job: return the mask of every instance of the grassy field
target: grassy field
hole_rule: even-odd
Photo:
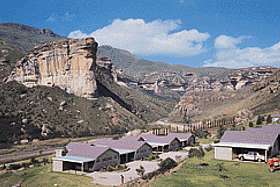
[[[61,187],[96,187],[92,182],[92,178],[85,176],[78,176],[76,175],[59,173],[51,172],[51,168],[49,163],[48,165],[44,166],[36,167],[28,169],[23,171],[19,171],[15,173],[8,173],[0,175],[0,186],[3,187],[9,187],[17,183],[22,182],[22,186],[27,187],[52,187],[56,186]]]
[[[218,161],[213,159],[213,151],[211,151],[202,159],[192,158],[187,160],[179,170],[172,174],[168,176],[162,176],[151,182],[151,186],[158,187],[168,186],[169,187],[181,187],[186,186],[190,187],[195,186],[205,186],[226,187],[230,186],[235,187],[243,186],[247,187],[266,186],[273,187],[280,186],[280,171],[276,171],[275,173],[269,173],[267,166],[263,163],[242,163],[236,162]],[[207,166],[202,166],[201,163],[205,163],[210,164]]]

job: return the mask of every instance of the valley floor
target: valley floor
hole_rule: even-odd
[[[226,187],[231,186],[235,187],[240,186],[266,186],[273,187],[279,186],[280,180],[280,171],[276,171],[275,173],[270,173],[265,163],[246,163],[234,162],[222,161],[214,160],[212,151],[206,153],[205,157],[201,159],[195,158],[188,159],[183,165],[180,169],[168,176],[161,176],[151,182],[151,186],[156,187],[161,187],[165,186],[174,187],[178,187],[189,186],[187,187],[197,186],[202,187],[200,186]]]

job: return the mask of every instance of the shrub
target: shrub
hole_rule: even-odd
[[[160,162],[159,165],[160,169],[159,167],[159,171],[163,173],[164,172],[169,170],[177,166],[176,160],[175,162],[174,160],[170,158],[166,158],[166,159]]]
[[[271,115],[268,115],[266,121],[267,125],[268,124],[272,123],[272,119]]]
[[[209,146],[205,147],[204,149],[208,152],[214,149],[213,148],[210,144]]]
[[[257,118],[256,125],[262,125],[263,121],[264,121],[264,118],[263,117],[259,115]]]
[[[198,137],[199,138],[208,138],[208,137],[210,134],[207,130],[203,129],[197,129],[194,133],[194,135]]]
[[[253,122],[249,122],[249,127],[254,127],[254,126]]]
[[[140,166],[140,167],[136,169],[137,174],[142,178],[143,178],[145,171],[144,167],[141,165]]]
[[[21,164],[17,164],[16,163],[8,165],[8,169],[11,170],[16,170],[21,168],[23,166]]]
[[[202,158],[205,154],[201,146],[197,149],[198,148],[191,148],[189,151],[189,157],[193,157]]]
[[[155,154],[150,154],[149,156],[144,159],[150,161],[160,158],[159,157],[159,156]]]
[[[217,138],[220,139],[223,135],[224,133],[227,129],[226,128],[222,126],[223,127],[219,127],[217,131]]]

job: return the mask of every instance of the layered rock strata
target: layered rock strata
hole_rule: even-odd
[[[94,97],[97,89],[95,75],[95,71],[97,67],[96,58],[96,53],[98,44],[95,42],[94,38],[87,38],[79,40],[75,39],[70,39],[51,42],[36,47],[29,53],[27,55],[17,62],[15,70],[12,73],[9,80],[15,80],[22,83],[28,87],[32,87],[38,85],[53,86],[57,86],[69,93],[73,93],[74,95],[89,98]]]

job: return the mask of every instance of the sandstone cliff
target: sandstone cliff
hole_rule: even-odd
[[[197,121],[208,119],[217,119],[227,117],[234,117],[238,118],[241,116],[245,116],[244,114],[240,115],[244,110],[252,116],[260,114],[267,113],[279,110],[280,106],[279,100],[280,94],[279,69],[267,67],[267,68],[261,67],[263,68],[250,68],[237,70],[228,76],[228,80],[218,81],[220,80],[210,81],[206,79],[203,81],[198,81],[194,87],[189,87],[186,93],[180,100],[170,115],[171,121],[185,122],[190,120]],[[246,116],[247,120],[250,117]]]
[[[78,96],[87,97],[94,97],[96,90],[95,72],[96,66],[96,56],[97,44],[93,38],[88,38],[81,40],[64,40],[46,43],[46,44],[36,47],[24,57],[16,63],[16,69],[12,73],[9,80],[15,80],[22,83],[28,87],[39,85],[52,86],[57,86],[63,89],[69,93],[72,93]]]

